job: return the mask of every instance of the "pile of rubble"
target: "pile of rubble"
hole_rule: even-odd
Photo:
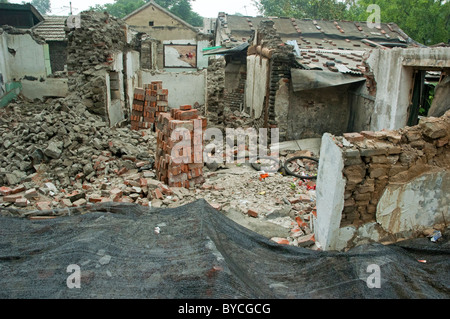
[[[72,105],[64,98],[37,105],[20,101],[0,110],[0,160],[0,213],[40,218],[48,212],[54,215],[65,214],[63,208],[70,207],[84,207],[104,202],[133,203],[150,207],[177,207],[203,198],[211,205],[225,214],[238,212],[242,218],[278,225],[282,230],[273,240],[285,244],[309,247],[315,243],[309,222],[315,211],[315,196],[314,183],[275,173],[263,175],[248,164],[227,164],[212,171],[203,166],[204,183],[189,188],[170,186],[158,180],[155,169],[156,135],[152,130],[135,131],[128,128],[111,128],[98,116],[91,114],[82,103]]]
[[[48,196],[60,199],[57,195],[70,194],[74,191],[87,190],[92,188],[91,184],[97,184],[107,180],[112,176],[119,175],[134,169],[151,169],[154,161],[154,136],[146,131],[138,132],[132,131],[127,128],[111,128],[99,117],[89,113],[84,105],[80,103],[69,109],[64,98],[43,105],[20,103],[13,104],[1,110],[0,123],[0,134],[1,138],[0,149],[0,185],[13,189],[2,194],[15,195],[22,192],[28,201],[20,201],[20,207],[32,206],[35,198],[39,199],[39,195],[43,195],[46,201],[54,202]],[[3,203],[15,203],[12,198],[3,198]],[[54,207],[59,205],[59,201],[49,206]]]

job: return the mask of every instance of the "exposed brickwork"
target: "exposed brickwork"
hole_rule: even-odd
[[[376,220],[377,205],[385,189],[389,183],[405,182],[433,168],[450,168],[450,111],[440,118],[424,118],[419,125],[398,130],[374,132],[365,132],[344,134],[344,138],[351,143],[349,147],[345,141],[337,139],[338,145],[344,149],[344,168],[343,173],[346,179],[345,200],[341,223],[341,227],[352,224],[356,226]]]
[[[208,118],[208,122],[215,124],[215,125],[223,123],[224,118],[223,117],[224,106],[225,74],[225,60],[222,56],[221,58],[214,59],[216,58],[210,58],[209,63],[207,77],[207,107],[206,114]]]
[[[225,92],[225,96],[224,100],[225,106],[229,108],[232,111],[240,111],[243,109],[245,97],[245,86],[247,73],[245,72],[240,72],[239,77],[239,82],[238,87],[234,90],[230,92]]]

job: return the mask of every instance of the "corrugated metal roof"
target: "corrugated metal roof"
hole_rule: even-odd
[[[65,27],[65,22],[67,18],[66,16],[44,16],[45,20],[33,28],[33,31],[47,41],[66,41],[66,34],[64,29]]]

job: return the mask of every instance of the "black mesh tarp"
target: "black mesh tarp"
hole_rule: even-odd
[[[180,208],[152,210],[129,204],[102,205],[81,213],[72,212],[69,216],[41,220],[13,217],[0,217],[0,298],[127,298],[201,299],[260,298],[264,299],[291,298],[446,298],[450,297],[449,258],[449,247],[446,233],[440,242],[433,243],[426,238],[405,241],[395,245],[370,244],[357,247],[347,252],[322,252],[278,244],[235,223],[211,207],[203,199]],[[77,265],[81,272],[80,288],[68,288],[67,280],[73,273],[67,269],[71,265]],[[369,288],[367,282],[371,273],[367,267],[374,264],[379,266],[380,288]]]

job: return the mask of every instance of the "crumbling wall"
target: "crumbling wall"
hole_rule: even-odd
[[[437,47],[435,48],[410,48],[406,49],[400,48],[384,49],[376,49],[372,50],[368,53],[365,61],[368,90],[371,95],[375,97],[373,112],[370,124],[368,130],[377,131],[384,129],[398,129],[407,125],[410,113],[411,93],[414,83],[413,78],[415,69],[433,69],[444,70],[450,68],[450,49]]]
[[[12,27],[4,26],[4,29],[0,29],[0,105],[4,106],[19,95],[31,100],[47,97],[65,97],[68,91],[66,78],[48,77],[52,72],[49,56],[49,45],[41,38],[33,33],[29,30],[24,30],[16,29]]]
[[[0,71],[7,81],[19,81],[23,79],[43,80],[51,73],[50,62],[46,57],[48,54],[48,46],[43,39],[38,36],[33,34],[28,30],[21,30],[6,26],[4,26],[4,29],[0,29],[0,51],[4,62],[0,64],[2,67]]]
[[[450,190],[449,170],[450,166],[450,112],[447,112],[442,118],[425,118],[416,126],[397,130],[373,132],[347,133],[341,138],[327,134],[323,137],[322,155],[328,153],[327,145],[338,145],[344,163],[343,167],[338,167],[336,158],[321,157],[317,187],[318,191],[316,229],[321,229],[323,223],[329,224],[330,218],[335,221],[333,230],[328,229],[316,235],[325,249],[346,249],[366,241],[390,242],[418,235],[424,229],[450,220],[450,202],[447,197]],[[326,175],[325,167],[329,171],[341,171],[345,181],[345,187],[334,187],[335,191],[322,192],[321,188],[340,183],[334,179],[330,181]],[[331,207],[332,213],[325,209],[324,203],[329,202],[331,198],[338,198]],[[409,199],[410,203],[405,205],[405,198]],[[411,216],[411,211],[416,211],[415,215]],[[341,194],[332,194],[337,191]]]
[[[290,71],[291,67],[295,64],[295,60],[292,46],[285,45],[274,28],[274,22],[270,20],[263,20],[260,24],[253,43],[248,50],[247,64],[248,68],[247,72],[246,95],[246,107],[249,109],[250,115],[256,119],[255,124],[256,128],[264,127],[279,128],[279,138],[282,142],[286,139],[288,129],[285,112],[288,107],[288,92],[286,92],[286,83],[289,83],[291,76]]]
[[[107,74],[112,71],[121,73],[122,69],[117,69],[117,66],[123,66],[123,61],[115,61],[115,59],[123,59],[124,54],[127,50],[131,50],[131,46],[127,42],[127,26],[123,21],[113,17],[106,13],[102,13],[89,11],[80,13],[81,26],[73,29],[67,29],[68,44],[67,47],[67,63],[69,91],[74,92],[81,100],[91,113],[99,115],[108,120],[108,107]],[[123,111],[125,114],[129,111],[122,104]]]
[[[208,119],[208,123],[212,124],[217,125],[223,124],[224,106],[225,78],[225,60],[222,56],[217,58],[210,58],[208,67],[207,72],[207,100],[205,110],[205,114]]]

